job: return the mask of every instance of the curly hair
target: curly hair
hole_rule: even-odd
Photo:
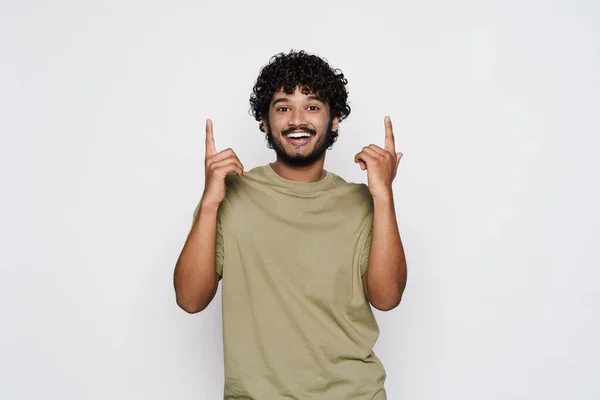
[[[268,116],[270,103],[275,92],[282,90],[288,94],[293,94],[298,86],[304,94],[313,94],[320,98],[323,102],[329,105],[331,118],[337,117],[341,121],[349,116],[351,109],[347,103],[348,93],[346,88],[347,80],[341,70],[331,68],[326,60],[315,55],[308,54],[304,51],[291,50],[288,54],[280,53],[272,57],[267,65],[262,68],[257,79],[250,97],[251,111],[256,120],[260,122],[264,119],[268,122]],[[259,126],[261,131],[265,132],[262,122]]]

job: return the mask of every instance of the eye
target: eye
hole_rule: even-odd
[[[315,105],[312,105],[308,107],[310,111],[315,111],[319,110],[319,107]]]
[[[276,112],[277,111],[284,112],[288,110],[288,107],[284,106],[277,108]]]

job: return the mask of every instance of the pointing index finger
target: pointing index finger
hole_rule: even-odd
[[[384,120],[385,130],[385,150],[386,150],[395,154],[395,140],[393,132],[392,124],[390,116],[386,116]]]
[[[207,158],[217,153],[215,144],[214,140],[213,129],[213,125],[211,120],[207,118],[206,125],[206,134],[205,153],[205,157]]]

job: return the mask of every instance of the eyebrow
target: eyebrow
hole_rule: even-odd
[[[283,102],[287,102],[291,100],[285,96],[274,101],[273,102],[271,106],[275,106],[278,103]],[[323,102],[321,98],[317,96],[311,95],[313,96],[308,96],[308,100],[315,100],[321,102]]]
[[[272,106],[274,106],[278,103],[282,102],[286,102],[290,100],[287,98],[280,98],[276,100],[272,103]]]

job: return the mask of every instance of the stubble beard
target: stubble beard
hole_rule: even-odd
[[[281,142],[278,138],[271,134],[270,124],[267,124],[268,130],[266,137],[270,148],[274,149],[278,157],[278,160],[288,165],[293,166],[302,167],[309,166],[321,159],[321,158],[329,147],[329,144],[332,140],[334,135],[332,131],[333,119],[331,119],[328,125],[326,133],[322,135],[315,144],[312,151],[307,154],[290,154],[286,151]]]

